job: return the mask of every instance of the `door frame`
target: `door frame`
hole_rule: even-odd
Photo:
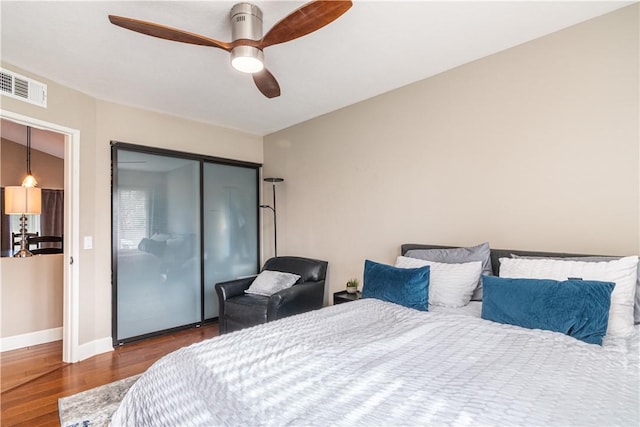
[[[80,196],[79,191],[80,159],[80,131],[75,129],[5,110],[0,110],[0,118],[24,125],[61,134],[65,136],[64,181],[65,190],[64,205],[64,251],[63,258],[64,262],[63,273],[63,349],[62,356],[63,362],[72,363],[79,361],[79,279],[80,263],[79,250],[80,246],[79,215]]]

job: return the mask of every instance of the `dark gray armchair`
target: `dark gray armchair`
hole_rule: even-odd
[[[254,294],[245,294],[245,290],[249,288],[255,277],[246,278],[218,283],[215,286],[219,301],[219,327],[222,334],[320,308],[323,306],[326,272],[328,263],[324,261],[300,257],[284,256],[272,258],[266,261],[262,270],[267,270],[293,273],[301,276],[299,280],[291,287],[278,292],[268,297]]]

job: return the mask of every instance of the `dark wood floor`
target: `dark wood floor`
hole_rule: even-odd
[[[111,352],[99,355],[75,364],[62,364],[62,345],[61,341],[0,353],[1,419],[0,426],[58,426],[59,422],[57,401],[59,397],[67,396],[143,372],[158,359],[168,353],[184,346],[218,335],[218,323],[178,332],[135,343],[125,345]]]

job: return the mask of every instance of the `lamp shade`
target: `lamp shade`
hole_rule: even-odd
[[[41,189],[35,187],[9,186],[5,188],[5,214],[9,215],[14,214],[41,214]]]

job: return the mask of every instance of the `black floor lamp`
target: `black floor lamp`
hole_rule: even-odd
[[[272,183],[273,193],[273,207],[269,205],[260,205],[259,208],[267,208],[273,211],[274,218],[273,222],[274,226],[274,245],[275,255],[277,258],[277,228],[276,205],[276,195],[275,184],[284,181],[284,178],[264,178],[264,181]]]

